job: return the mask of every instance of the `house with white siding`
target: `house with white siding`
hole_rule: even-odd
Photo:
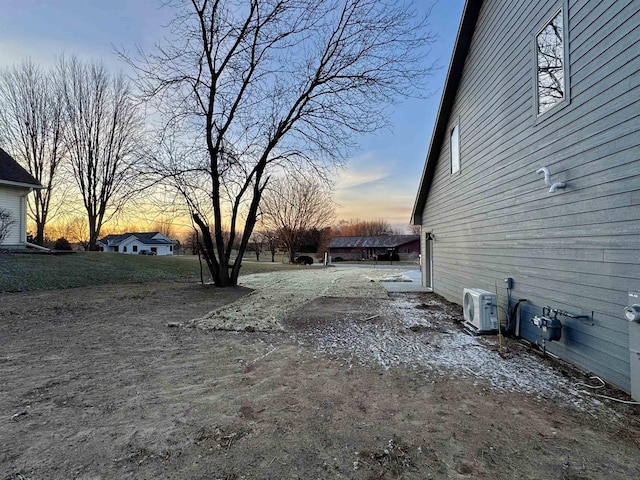
[[[146,254],[162,256],[167,255],[173,255],[173,250],[174,242],[160,232],[131,232],[129,233],[108,235],[97,242],[100,251],[116,253],[131,254]]]
[[[558,0],[467,0],[465,5],[413,211],[412,222],[422,227],[421,239],[423,284],[452,302],[463,304],[463,289],[472,288],[494,293],[497,285],[501,322],[505,311],[516,318],[518,336],[640,398],[640,35],[640,0]],[[549,341],[539,319],[554,318],[561,326],[559,339]]]
[[[38,181],[21,166],[6,152],[0,148],[0,212],[2,216],[0,220],[0,228],[3,233],[0,243],[0,248],[9,249],[18,249],[27,247],[27,195],[34,190],[43,188]]]

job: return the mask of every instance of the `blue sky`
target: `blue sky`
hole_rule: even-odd
[[[399,104],[392,113],[390,129],[360,139],[360,148],[353,156],[346,169],[338,175],[335,198],[339,205],[337,214],[339,219],[357,218],[370,220],[383,219],[396,226],[404,226],[408,224],[424,162],[464,2],[463,0],[439,0],[433,7],[430,18],[431,30],[438,37],[431,50],[430,61],[437,61],[441,68],[429,79],[427,88],[434,94],[426,100],[409,99]],[[113,45],[130,49],[138,45],[148,49],[162,33],[161,25],[168,20],[169,11],[158,7],[158,0],[0,0],[3,5],[0,21],[0,67],[9,66],[27,57],[44,64],[50,64],[60,53],[75,54],[84,59],[102,59],[109,67],[118,70],[127,68],[113,55]],[[426,10],[432,2],[425,0],[416,0],[417,8]]]

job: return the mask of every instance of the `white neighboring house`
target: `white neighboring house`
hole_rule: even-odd
[[[42,185],[6,152],[0,148],[0,211],[9,212],[11,223],[5,236],[0,242],[0,247],[14,249],[27,247],[27,195],[35,189],[43,189]]]
[[[97,242],[100,251],[117,253],[132,254],[154,254],[160,256],[169,255],[173,255],[173,250],[174,242],[160,232],[131,232],[129,233],[108,235]]]

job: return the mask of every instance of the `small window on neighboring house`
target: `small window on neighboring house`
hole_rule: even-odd
[[[560,9],[535,37],[536,58],[537,114],[541,115],[558,103],[566,98],[567,91],[566,87],[565,36],[565,28],[562,9]]]
[[[453,129],[452,129],[450,137],[450,145],[451,167],[451,174],[454,174],[460,171],[460,156],[459,133],[459,126],[457,123]]]
[[[169,246],[170,252],[173,252],[173,246],[171,245]]]
[[[137,245],[133,245],[132,248],[133,253],[139,252],[138,251],[138,247]]]
[[[119,246],[114,246],[114,252],[119,253]]]
[[[127,251],[127,246],[123,246],[123,253],[126,253]]]

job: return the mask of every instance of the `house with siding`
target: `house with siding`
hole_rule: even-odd
[[[160,256],[169,255],[173,255],[173,248],[174,242],[160,232],[131,232],[129,233],[108,235],[97,242],[100,251],[107,252],[129,254],[142,254],[146,253]]]
[[[640,399],[640,323],[629,321],[623,312],[631,303],[640,303],[634,295],[640,290],[640,35],[640,3],[636,0],[543,0],[537,1],[467,0],[465,5],[413,211],[412,223],[422,226],[423,284],[453,302],[462,303],[463,289],[469,287],[492,291],[499,285],[498,305],[508,311],[519,298],[528,300],[520,304],[520,337],[541,346],[541,330],[530,321],[547,307],[564,312],[557,316],[562,325],[560,341],[546,341],[547,351],[589,371]],[[506,291],[505,278],[513,278],[512,290]]]
[[[417,235],[380,235],[376,236],[342,236],[332,238],[328,246],[329,254],[334,260],[338,258],[345,260],[358,260],[376,258],[387,255],[393,255],[400,260],[406,260],[417,259],[420,251],[420,237]]]
[[[34,190],[43,188],[38,181],[21,166],[6,152],[0,148],[0,211],[3,215],[0,219],[0,227],[4,234],[0,242],[0,248],[13,249],[27,247],[27,195]]]

